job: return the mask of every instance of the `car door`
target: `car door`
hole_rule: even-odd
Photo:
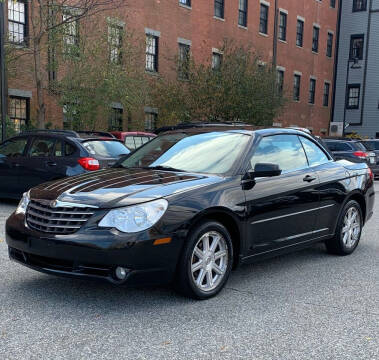
[[[56,140],[54,137],[40,136],[35,136],[33,139],[28,151],[27,162],[25,166],[26,172],[28,176],[26,180],[29,188],[33,187],[44,182],[46,182],[54,178],[54,165],[55,161],[52,157],[55,144]]]
[[[25,190],[21,180],[23,176],[21,165],[26,152],[28,141],[28,137],[16,137],[6,141],[0,145],[0,176],[1,192],[2,196],[17,197],[21,195]]]
[[[317,143],[306,137],[299,136],[305,151],[311,168],[318,173],[319,181],[318,189],[320,196],[320,203],[316,218],[315,230],[315,234],[320,237],[332,234],[340,212],[343,201],[344,202],[346,194],[345,195],[344,179],[349,177],[347,170],[342,166],[334,161]]]
[[[256,178],[254,188],[245,191],[247,215],[247,232],[248,254],[253,255],[289,246],[312,239],[315,226],[316,216],[319,203],[319,196],[317,188],[319,181],[316,172],[309,168],[304,150],[297,135],[284,134],[263,137],[256,146],[248,165],[252,170],[257,163],[271,163],[279,165],[282,172],[281,176],[262,178]]]

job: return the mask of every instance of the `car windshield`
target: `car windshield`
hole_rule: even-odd
[[[126,136],[125,139],[125,144],[128,148],[133,150],[138,148],[150,140],[150,137],[146,136]]]
[[[118,141],[108,140],[93,140],[89,141],[83,142],[83,145],[88,152],[92,155],[97,155],[103,157],[112,158],[116,158],[123,155],[129,154],[130,150],[125,147],[122,143]]]
[[[145,167],[171,170],[217,174],[222,174],[228,172],[236,161],[243,150],[245,149],[250,137],[247,135],[239,133],[216,132],[206,133],[193,135],[182,133],[166,134],[155,138],[147,144],[134,152],[127,159],[121,163],[121,166],[128,168],[133,167]]]

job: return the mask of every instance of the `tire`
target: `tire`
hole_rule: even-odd
[[[196,226],[190,233],[182,253],[178,266],[178,271],[175,283],[175,287],[178,292],[185,296],[200,300],[204,300],[212,297],[218,294],[222,289],[227,281],[231,271],[233,263],[233,247],[230,235],[226,228],[220,223],[213,221],[206,221],[196,225]]]
[[[335,236],[325,242],[328,253],[345,256],[353,253],[359,243],[363,226],[363,220],[361,207],[356,201],[350,200],[344,207],[340,215],[337,225]]]

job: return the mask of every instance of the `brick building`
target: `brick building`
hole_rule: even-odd
[[[333,87],[333,80],[338,0],[154,0],[128,0],[126,6],[111,14],[105,14],[101,16],[114,17],[120,24],[120,31],[134,31],[147,39],[146,54],[141,60],[141,66],[146,68],[146,76],[176,76],[168,59],[172,55],[186,56],[189,51],[195,60],[217,64],[221,55],[219,50],[225,39],[251,46],[258,52],[266,64],[276,63],[279,81],[285,90],[289,101],[279,118],[274,121],[275,126],[286,126],[293,125],[311,128],[316,134],[326,133],[329,126]],[[35,118],[35,91],[30,57],[24,57],[16,68],[16,76],[10,77],[8,86],[9,104],[8,112],[12,120],[18,124]],[[12,41],[21,45],[28,32],[27,2],[20,0],[16,2],[8,0],[8,27]],[[46,90],[46,118],[57,126],[63,126],[64,112],[57,104],[57,99]],[[145,105],[145,115],[137,115],[132,127],[141,129],[153,127],[160,110]],[[122,117],[122,106],[114,102],[113,113],[109,116],[114,120]],[[123,128],[128,127],[127,119],[123,119]],[[80,31],[79,25],[72,31]]]

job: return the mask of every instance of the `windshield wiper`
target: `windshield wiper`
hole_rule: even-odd
[[[158,166],[154,166],[142,167],[145,169],[161,170],[168,171],[180,172],[184,172],[186,170],[178,169],[173,167],[161,165],[156,165]]]

